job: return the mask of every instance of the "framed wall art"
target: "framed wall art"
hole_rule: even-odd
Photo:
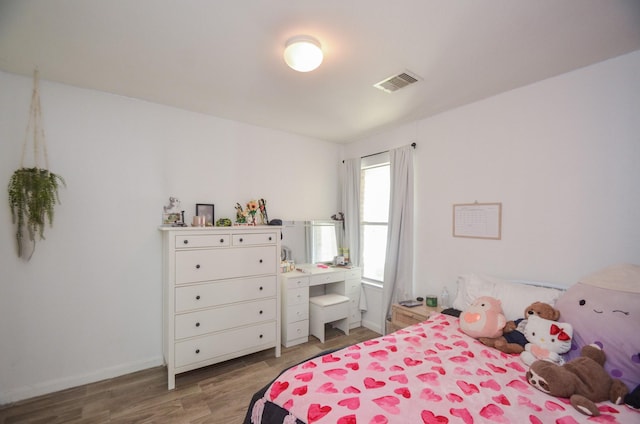
[[[215,222],[214,208],[214,204],[196,204],[196,216],[205,216],[205,226],[213,226]]]
[[[502,203],[476,203],[466,204],[453,204],[453,237],[459,237],[501,240],[501,235]]]

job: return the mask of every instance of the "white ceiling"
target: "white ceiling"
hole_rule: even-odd
[[[37,65],[43,79],[127,96],[340,143],[353,141],[399,124],[422,118],[524,85],[640,49],[640,0],[242,0],[230,1],[196,0],[0,0],[0,69],[30,76]],[[326,56],[320,68],[310,73],[298,73],[288,68],[281,58],[286,39],[299,34],[310,34],[321,42]],[[374,83],[407,69],[424,79],[390,95],[373,87]]]

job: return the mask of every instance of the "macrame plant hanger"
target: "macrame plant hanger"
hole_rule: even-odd
[[[24,169],[25,163],[25,158],[31,131],[33,135],[33,159],[35,168],[40,168],[39,163],[40,150],[41,148],[44,161],[44,169],[49,169],[48,155],[44,130],[42,123],[42,116],[39,85],[39,71],[35,68],[33,78],[33,88],[31,101],[29,118],[25,132],[25,136],[23,144],[20,167]]]
[[[49,171],[49,162],[45,136],[43,127],[39,83],[39,72],[36,68],[33,77],[33,89],[29,115],[22,150],[20,168],[14,172],[9,183],[9,199],[13,222],[17,225],[16,236],[19,257],[26,256],[23,246],[25,239],[23,230],[27,229],[28,239],[32,244],[31,250],[26,259],[30,260],[35,250],[36,238],[44,239],[44,228],[47,220],[52,225],[55,204],[59,203],[58,190],[60,185],[66,185],[62,177]],[[33,167],[25,167],[27,160],[27,152],[31,141],[33,145]],[[40,167],[41,156],[44,162],[44,167]]]

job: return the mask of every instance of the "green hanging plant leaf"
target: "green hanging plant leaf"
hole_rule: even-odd
[[[15,171],[11,177],[8,185],[9,199],[13,223],[17,225],[16,238],[18,249],[18,256],[23,257],[24,253],[23,244],[25,231],[27,232],[29,240],[33,242],[33,249],[27,258],[30,259],[35,249],[36,238],[44,240],[44,230],[47,220],[50,226],[53,222],[55,205],[60,203],[58,191],[60,186],[66,186],[64,178],[45,169],[35,168],[21,168]]]

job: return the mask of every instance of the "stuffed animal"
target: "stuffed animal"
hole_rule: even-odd
[[[604,368],[606,354],[596,345],[589,345],[582,349],[581,356],[561,366],[548,361],[538,360],[533,363],[526,375],[527,381],[535,388],[550,395],[569,399],[574,408],[585,415],[598,416],[600,413],[595,403],[607,400],[619,405],[629,391],[622,381],[611,378]]]
[[[494,338],[502,334],[502,330],[506,323],[506,319],[503,313],[500,301],[492,297],[486,296],[482,296],[477,299],[464,311],[460,315],[459,320],[461,330],[468,335],[475,338],[484,337]]]
[[[626,264],[613,265],[582,278],[568,289],[555,303],[555,307],[560,310],[563,320],[572,323],[574,330],[572,348],[564,357],[569,360],[579,357],[582,347],[594,343],[608,353],[605,368],[610,375],[621,380],[630,391],[640,384],[640,339],[639,335],[640,313],[640,265]]]
[[[502,335],[495,338],[481,337],[479,339],[483,344],[497,349],[505,353],[520,353],[524,351],[524,346],[528,343],[524,333],[527,322],[527,318],[534,315],[550,320],[557,321],[560,316],[560,312],[549,304],[542,302],[535,302],[525,308],[524,313],[524,317],[514,321],[507,321],[503,330]]]
[[[564,360],[560,354],[568,352],[571,347],[573,329],[571,325],[567,323],[559,323],[539,317],[534,315],[529,318],[525,331],[525,336],[528,342],[525,346],[524,350],[519,356],[525,364],[530,365],[537,360],[544,360],[553,362],[559,365],[563,364]]]

